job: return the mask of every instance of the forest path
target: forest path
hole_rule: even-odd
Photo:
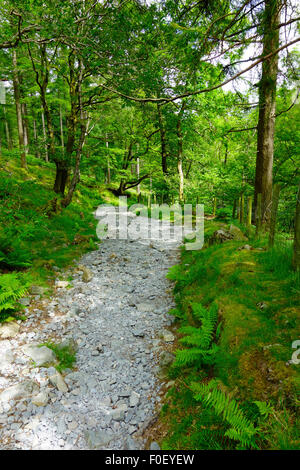
[[[8,361],[5,377],[7,387],[20,383],[20,378],[35,382],[39,387],[33,394],[42,392],[41,402],[46,395],[44,406],[36,406],[33,402],[38,400],[22,396],[15,407],[13,401],[0,402],[0,437],[1,449],[86,449],[90,448],[111,449],[136,449],[144,447],[145,442],[141,436],[155,415],[162,383],[155,377],[159,368],[160,354],[175,339],[166,328],[172,324],[172,318],[167,312],[174,306],[169,281],[165,278],[169,267],[177,263],[179,242],[172,242],[168,239],[169,227],[165,222],[159,241],[106,239],[101,243],[98,250],[87,254],[80,260],[73,276],[71,288],[57,288],[57,295],[49,300],[43,313],[34,311],[22,327],[23,333],[18,337],[0,342],[0,347],[14,355],[14,362]],[[74,341],[78,344],[76,372],[69,370],[64,377],[64,383],[51,387],[53,380],[48,377],[56,373],[53,367],[32,367],[23,349],[24,345],[42,343],[54,337],[56,342]],[[143,217],[133,218],[129,223],[134,229],[143,222]],[[88,275],[88,283],[82,280]],[[37,317],[41,321],[36,325]]]

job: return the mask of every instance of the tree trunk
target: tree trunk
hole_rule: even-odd
[[[24,143],[24,133],[22,115],[22,111],[20,97],[20,85],[17,64],[17,55],[16,50],[13,50],[13,84],[15,101],[16,109],[17,121],[19,141],[19,146],[21,157],[21,168],[27,168],[26,157],[26,153]]]
[[[184,176],[182,166],[182,151],[179,151],[178,154],[178,160],[177,165],[179,177],[179,201],[182,202],[183,202],[184,198]]]
[[[37,125],[36,119],[34,117],[33,122],[33,130],[34,140],[35,152],[35,156],[38,158],[40,158],[40,155],[38,142]]]
[[[64,195],[66,185],[68,177],[68,170],[65,165],[66,164],[62,161],[55,161],[56,167],[56,173],[55,177],[54,188],[53,189],[55,193]]]
[[[183,136],[181,123],[182,117],[185,107],[185,103],[183,103],[178,116],[177,125],[178,150],[177,162],[177,166],[179,178],[179,202],[182,203],[184,202],[184,176],[182,164],[183,154]]]
[[[161,141],[161,162],[163,174],[167,174],[168,173],[167,166],[167,150],[166,133],[163,121],[163,118],[160,105],[157,105],[158,117]]]
[[[12,150],[13,144],[12,146],[12,141],[9,126],[9,124],[6,116],[6,112],[5,105],[3,107],[4,115],[4,119],[5,129],[7,145],[8,150]]]
[[[236,199],[234,199],[233,208],[232,215],[232,219],[236,218],[235,217],[236,212],[236,208],[237,204]]]
[[[111,182],[111,177],[110,164],[108,152],[109,150],[108,151],[109,146],[108,137],[106,133],[106,141],[107,157],[107,184],[109,185]]]
[[[63,153],[64,153],[64,138],[63,123],[63,119],[61,105],[59,107],[60,124],[61,143],[61,145]]]
[[[139,157],[137,157],[137,161],[136,168],[137,179],[139,180],[140,176],[140,161]],[[137,194],[138,202],[140,202],[140,197],[141,193],[140,184],[138,184],[136,188],[137,188],[136,191],[137,189]]]
[[[24,146],[26,154],[27,155],[29,151],[29,125],[27,115],[27,108],[25,103],[22,103],[22,115],[23,123],[24,141]]]
[[[44,112],[42,112],[41,115],[42,120],[43,134],[44,143],[45,155],[45,161],[48,162],[49,160],[48,152],[47,141],[46,132],[45,121]]]
[[[252,221],[252,196],[248,196],[247,213],[247,225],[248,229],[250,229]]]
[[[299,184],[297,196],[296,211],[295,218],[294,239],[293,260],[293,267],[295,271],[296,271],[300,270],[300,182]]]
[[[258,124],[257,147],[256,169],[255,184],[255,207],[257,206],[257,194],[262,194],[262,225],[265,229],[270,222],[272,194],[273,160],[275,120],[276,96],[276,85],[278,70],[278,53],[263,62],[262,67],[262,74],[259,86],[259,113]],[[265,0],[264,22],[263,43],[263,56],[270,54],[279,47],[279,15],[280,9],[278,0]]]
[[[64,162],[67,176],[66,181],[67,181],[70,162],[74,147],[75,142],[76,130],[78,122],[77,109],[80,111],[80,137],[77,146],[75,161],[75,166],[72,178],[68,192],[66,196],[61,202],[62,207],[66,207],[71,203],[73,195],[80,178],[80,165],[83,147],[85,142],[86,133],[88,126],[86,117],[83,111],[82,102],[81,89],[83,78],[84,66],[82,60],[79,60],[78,74],[75,78],[74,57],[73,53],[69,55],[70,79],[71,112],[70,113],[68,127],[68,136],[66,148],[66,159]],[[61,187],[61,192],[63,195],[65,187]]]
[[[83,147],[85,142],[86,130],[86,125],[84,117],[82,111],[81,112],[81,133],[76,154],[76,159],[74,171],[72,179],[68,193],[64,199],[62,201],[62,207],[66,207],[71,203],[74,191],[75,191],[77,183],[79,182],[80,176],[80,165]]]

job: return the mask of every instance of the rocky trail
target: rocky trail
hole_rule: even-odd
[[[108,239],[99,244],[99,249],[84,256],[74,268],[64,272],[56,282],[55,295],[49,299],[40,296],[39,288],[32,289],[30,299],[24,299],[24,303],[30,303],[26,310],[28,317],[26,321],[8,324],[0,327],[0,449],[145,449],[147,428],[156,415],[166,382],[158,379],[162,369],[173,358],[167,350],[174,340],[170,327],[174,318],[167,314],[173,304],[170,282],[165,278],[169,267],[177,262],[178,253],[166,235],[164,240],[162,227],[162,239],[157,241]],[[77,350],[75,368],[66,370],[59,374],[53,365],[56,359],[52,350],[41,344],[50,341],[64,345],[73,345]],[[137,220],[133,216],[129,223],[135,224]],[[72,281],[66,280],[71,275]]]

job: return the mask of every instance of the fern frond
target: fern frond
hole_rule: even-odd
[[[209,350],[199,349],[200,348],[195,348],[180,350],[176,352],[176,359],[173,366],[184,366],[182,367],[194,365],[195,363],[199,364],[210,364],[208,365],[214,364],[216,359],[216,355],[218,351],[218,346],[214,344]]]
[[[257,431],[254,426],[245,416],[235,400],[231,398],[222,391],[218,389],[215,381],[212,381],[208,384],[193,384],[192,389],[195,393],[194,398],[209,407],[211,407],[215,410],[216,414],[221,416],[231,427],[226,433],[227,436],[240,442],[245,447],[255,446],[255,440],[254,438]]]
[[[24,296],[27,292],[27,284],[24,285],[24,281],[19,278],[17,273],[10,273],[12,274],[7,274],[0,276],[0,312],[4,312],[14,310],[16,309],[16,301]]]

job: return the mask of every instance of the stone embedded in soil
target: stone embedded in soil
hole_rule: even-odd
[[[54,374],[49,376],[49,380],[51,384],[55,387],[61,392],[65,393],[68,392],[68,387],[63,378],[61,374],[57,371]]]
[[[47,392],[45,391],[41,391],[40,393],[33,397],[31,401],[34,405],[39,406],[46,406],[49,400],[49,397]]]
[[[86,440],[90,449],[99,449],[104,447],[108,445],[113,438],[113,435],[107,432],[100,430],[98,431],[87,431],[85,434]]]
[[[36,366],[42,366],[55,363],[57,360],[56,356],[52,350],[46,346],[32,345],[29,344],[22,347],[22,350],[24,354],[32,359]]]
[[[0,338],[4,339],[13,338],[18,335],[20,327],[21,326],[14,322],[11,322],[0,326]]]
[[[11,400],[18,400],[28,398],[38,392],[39,388],[37,384],[33,381],[32,380],[28,380],[19,383],[8,388],[1,392],[0,397],[0,403],[3,402],[8,402]]]

